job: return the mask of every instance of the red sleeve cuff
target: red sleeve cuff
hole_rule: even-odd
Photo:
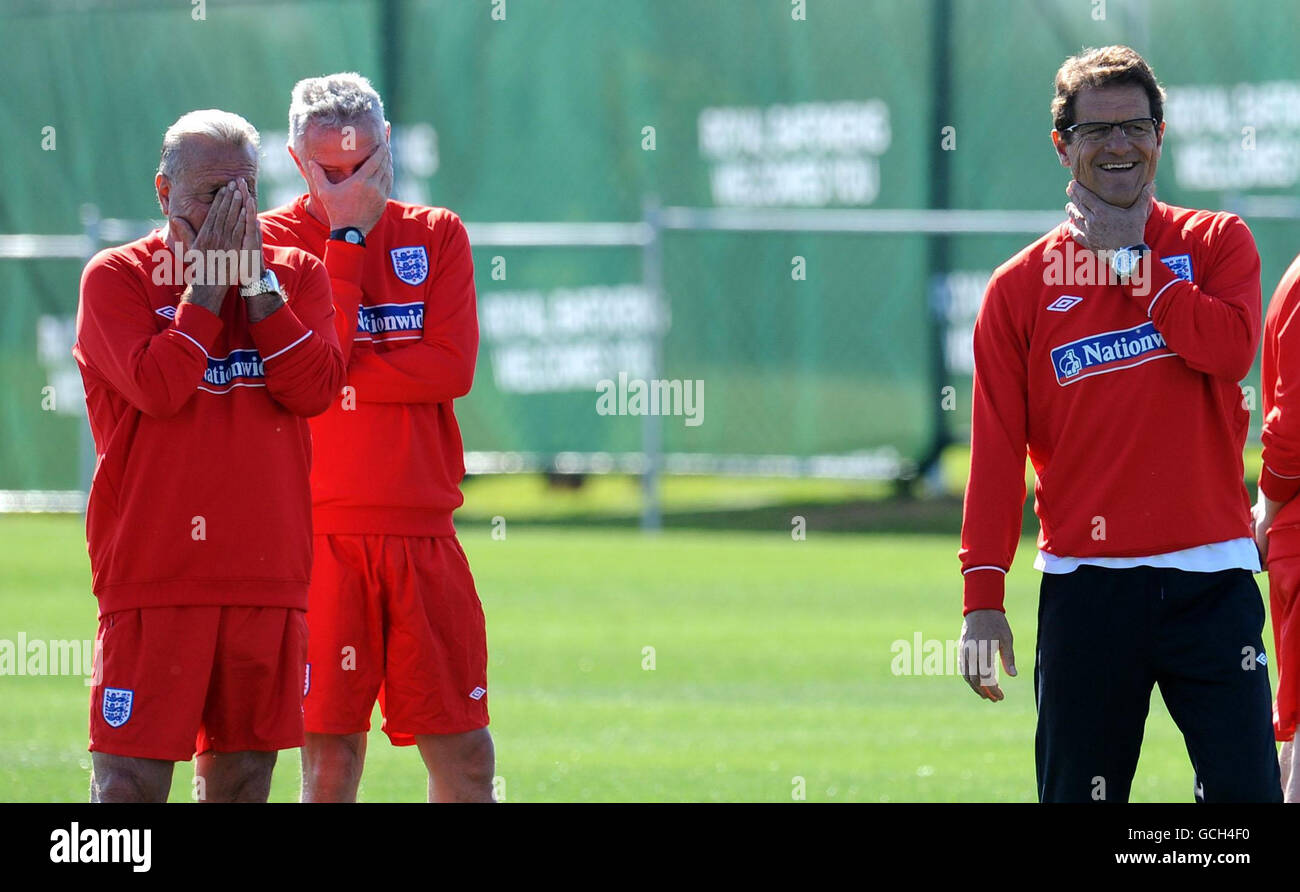
[[[364,247],[335,239],[331,239],[326,242],[324,258],[325,267],[331,279],[346,281],[360,287],[366,251]]]
[[[289,307],[285,303],[262,321],[249,325],[250,333],[261,355],[263,362],[269,362],[283,357],[307,339],[312,332],[306,328]]]
[[[964,573],[963,616],[974,610],[985,609],[1004,610],[1005,584],[1005,572],[996,568],[977,568]]]
[[[181,302],[177,308],[173,321],[173,329],[195,342],[207,355],[223,327],[220,317],[205,308],[193,303]]]
[[[1289,502],[1300,490],[1300,477],[1290,478],[1279,476],[1265,465],[1261,471],[1258,487],[1268,499],[1278,502]]]

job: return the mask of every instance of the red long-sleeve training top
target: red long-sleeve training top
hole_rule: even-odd
[[[260,322],[249,324],[245,302],[232,285],[218,316],[195,304],[178,304],[186,286],[165,284],[172,253],[158,230],[143,239],[98,253],[83,270],[74,354],[82,375],[97,459],[87,512],[88,547],[100,615],[137,607],[220,605],[306,607],[311,558],[309,475],[312,449],[306,417],[324,411],[343,383],[344,364],[335,333],[328,277],[319,261],[302,251],[267,246],[263,259],[280,281],[288,303]]]
[[[333,290],[339,338],[347,363],[347,387],[326,412],[310,422],[318,457],[312,471],[313,518],[317,534],[379,534],[429,537],[454,535],[452,512],[464,502],[459,486],[464,475],[463,445],[452,402],[470,392],[477,357],[478,329],[471,248],[462,220],[451,211],[390,200],[363,247],[329,239],[327,226],[307,212],[305,194],[292,204],[260,215],[266,242],[299,247],[324,260]]]
[[[1083,254],[1062,225],[1011,258],[994,272],[976,321],[971,470],[965,501],[960,557],[964,580],[964,609],[1003,608],[1004,581],[1020,536],[1026,451],[1036,471],[1035,510],[1041,523],[1037,547],[1051,554],[1073,557],[1156,555],[1252,535],[1242,456],[1249,418],[1239,383],[1254,362],[1260,333],[1260,264],[1252,234],[1237,216],[1175,207],[1156,201],[1145,228],[1150,282],[1143,294],[1133,284],[1078,284]]]
[[[1261,377],[1262,405],[1264,416],[1262,435],[1262,467],[1258,487],[1271,499],[1287,503],[1278,511],[1269,535],[1269,560],[1300,556],[1300,501],[1294,498],[1300,490],[1300,257],[1297,257],[1281,279],[1270,301],[1264,325]]]

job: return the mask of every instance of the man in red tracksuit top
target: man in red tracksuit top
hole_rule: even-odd
[[[295,86],[290,111],[290,151],[310,190],[293,204],[262,215],[267,242],[300,247],[323,259],[331,279],[339,338],[348,362],[347,385],[328,412],[311,422],[317,458],[312,474],[315,551],[310,600],[309,684],[305,702],[306,740],[303,751],[303,801],[356,801],[370,718],[377,697],[384,713],[384,729],[394,745],[416,745],[428,769],[430,801],[493,801],[494,751],[488,725],[485,620],[465,555],[455,536],[451,513],[462,503],[463,447],[452,403],[471,389],[478,343],[472,258],[465,227],[451,211],[388,200],[393,174],[382,101],[366,79],[351,73],[303,80]]]
[[[277,750],[301,746],[307,600],[311,553],[308,416],[324,411],[343,382],[345,368],[335,333],[329,282],[320,260],[293,248],[262,247],[256,217],[257,131],[240,116],[208,109],[184,115],[167,131],[155,185],[168,226],[132,243],[97,253],[83,272],[74,354],[80,367],[98,459],[87,508],[87,538],[100,619],[91,703],[92,799],[96,801],[166,801],[175,762],[197,754],[194,797],[210,801],[266,801]]]
[[[1053,139],[1062,165],[1071,168],[1069,220],[996,269],[976,322],[972,453],[960,555],[964,579],[963,676],[983,698],[1002,700],[992,654],[1000,649],[1004,669],[1015,676],[1011,631],[1003,610],[1004,584],[1020,535],[1026,453],[1035,467],[1041,585],[1035,679],[1038,709],[1036,756],[1041,801],[1126,801],[1137,762],[1152,689],[1156,684],[1186,741],[1195,772],[1194,795],[1203,801],[1278,801],[1282,795],[1269,718],[1270,688],[1262,640],[1263,604],[1251,573],[1259,569],[1241,460],[1249,418],[1238,383],[1252,366],[1259,338],[1259,259],[1249,229],[1234,215],[1173,207],[1153,199],[1153,183],[1164,132],[1162,91],[1145,61],[1128,47],[1106,47],[1068,59],[1057,74]]]
[[[1264,419],[1262,434],[1262,468],[1258,483],[1259,498],[1255,508],[1257,545],[1267,564],[1278,685],[1272,718],[1276,740],[1282,742],[1279,753],[1285,802],[1300,802],[1300,777],[1295,758],[1295,734],[1300,714],[1300,509],[1300,410],[1300,313],[1300,257],[1296,258],[1284,275],[1272,296],[1264,326],[1261,384]]]

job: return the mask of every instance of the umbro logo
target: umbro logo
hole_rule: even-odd
[[[475,700],[479,700],[486,694],[486,690],[480,686],[476,686],[469,694],[470,698]]]
[[[1057,299],[1046,307],[1047,311],[1066,312],[1082,301],[1082,297],[1067,295],[1062,295]]]

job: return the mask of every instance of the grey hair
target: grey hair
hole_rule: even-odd
[[[357,123],[367,118],[373,121],[382,131],[386,123],[382,100],[367,78],[355,72],[345,72],[301,80],[293,87],[289,116],[289,145],[300,150],[302,138],[309,124],[313,123],[331,128]]]
[[[217,109],[204,109],[189,112],[183,115],[166,130],[163,139],[158,173],[173,180],[181,169],[181,150],[186,137],[198,135],[210,137],[236,147],[251,146],[255,154],[260,150],[260,136],[256,128],[248,121],[237,114]]]

